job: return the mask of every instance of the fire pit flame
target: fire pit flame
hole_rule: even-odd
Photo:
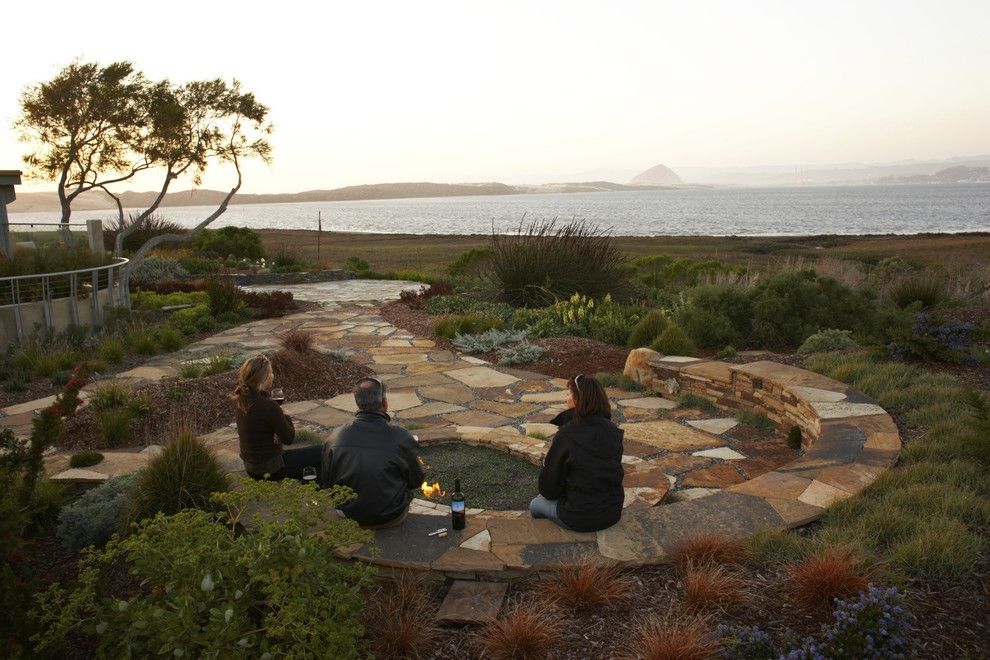
[[[425,497],[437,497],[444,496],[445,492],[441,490],[439,482],[435,482],[431,485],[424,481],[421,487],[421,491]]]

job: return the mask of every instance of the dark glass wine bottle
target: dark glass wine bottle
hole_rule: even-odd
[[[464,530],[466,522],[466,505],[464,496],[461,490],[460,479],[455,479],[455,486],[454,491],[451,497],[451,506],[452,528],[455,530]]]

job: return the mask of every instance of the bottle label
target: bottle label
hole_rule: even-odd
[[[461,513],[465,512],[466,504],[465,506],[465,501],[452,501],[450,506],[453,513]]]

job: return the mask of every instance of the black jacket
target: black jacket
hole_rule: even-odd
[[[378,525],[396,518],[409,504],[413,496],[410,491],[420,487],[425,476],[416,453],[417,443],[408,431],[389,423],[390,417],[384,412],[358,412],[353,422],[339,428],[333,433],[329,448],[333,453],[325,452],[330,464],[323,467],[330,472],[327,480],[330,484],[350,486],[357,494],[357,499],[342,505],[341,509],[347,517],[366,525]]]
[[[597,531],[613,525],[620,519],[624,497],[622,483],[624,474],[621,461],[623,449],[623,431],[604,416],[592,416],[580,421],[567,421],[555,435],[539,475],[539,492],[544,497],[558,502],[557,515],[570,528],[579,532]]]
[[[274,473],[283,467],[282,454],[283,446],[293,444],[295,432],[291,419],[283,411],[279,404],[272,400],[267,392],[259,392],[252,396],[246,413],[236,407],[236,422],[239,438],[240,456],[244,462],[246,471],[255,474]]]

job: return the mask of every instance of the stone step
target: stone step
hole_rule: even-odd
[[[508,582],[487,582],[460,580],[455,580],[448,591],[438,611],[437,619],[440,624],[488,624],[497,619],[506,595]]]

